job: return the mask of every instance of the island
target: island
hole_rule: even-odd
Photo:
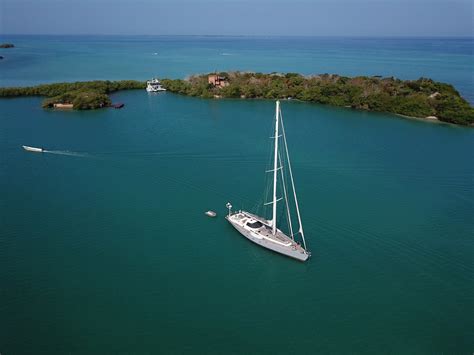
[[[131,80],[122,80],[120,81],[90,81],[84,82],[62,83],[45,84],[31,87],[22,87],[0,88],[0,97],[37,96],[44,96],[48,97],[42,103],[43,108],[52,108],[67,109],[84,110],[110,107],[112,104],[109,94],[121,90],[145,89],[146,83],[141,81]]]
[[[248,72],[223,72],[200,75],[194,75],[185,80],[173,79],[163,79],[162,83],[168,91],[186,95],[208,98],[234,98],[293,99],[356,109],[392,113],[412,117],[453,123],[463,125],[474,125],[474,108],[464,99],[459,94],[452,85],[431,80],[427,78],[421,78],[417,80],[401,80],[393,77],[369,76],[348,77],[332,74],[311,75],[307,76],[296,73],[272,73],[268,74]]]
[[[0,43],[0,48],[14,48],[14,44],[10,43],[2,43],[1,45]]]
[[[306,76],[296,73],[285,73],[223,72],[195,75],[185,79],[162,79],[161,82],[168,91],[179,94],[212,99],[217,98],[264,99],[291,99],[362,110],[384,112],[428,120],[445,122],[462,125],[474,126],[474,109],[459,93],[452,85],[435,81],[428,78],[420,78],[416,80],[401,80],[393,77],[367,76],[350,77],[333,74],[310,75]],[[0,88],[0,97],[29,96],[47,96],[43,103],[43,108],[60,107],[81,110],[111,107],[110,93],[121,90],[145,89],[147,82],[132,80],[121,81],[98,81],[46,84],[30,87]]]

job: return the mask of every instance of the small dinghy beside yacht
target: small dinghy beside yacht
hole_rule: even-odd
[[[44,149],[42,148],[33,147],[22,145],[24,146],[22,146],[24,150],[31,152],[43,153],[44,151]]]

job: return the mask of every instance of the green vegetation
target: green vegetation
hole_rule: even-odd
[[[224,72],[218,74],[226,80],[226,86],[216,87],[208,83],[208,75],[195,75],[185,80],[175,79],[163,79],[162,83],[167,90],[179,94],[207,98],[221,97],[228,98],[250,98],[283,99],[291,97],[298,100],[373,111],[389,112],[408,116],[424,118],[430,116],[435,116],[441,121],[465,125],[474,125],[474,108],[458,94],[452,85],[438,82],[425,78],[412,81],[403,81],[395,78],[367,77],[348,77],[326,74],[314,76],[305,76],[295,73],[280,74],[276,73],[266,74],[258,73]],[[56,103],[72,103],[74,108],[79,110],[99,108],[109,106],[111,102],[107,94],[120,90],[143,89],[147,86],[145,82],[130,80],[122,81],[99,81],[47,84],[32,87],[0,88],[0,97],[29,96],[46,96],[42,107],[51,107]]]
[[[438,82],[425,78],[412,81],[403,81],[392,77],[388,78],[374,77],[348,77],[326,74],[306,77],[296,73],[279,74],[275,73],[270,74],[232,72],[218,74],[228,79],[228,85],[223,87],[216,87],[208,84],[208,74],[193,76],[185,80],[175,80],[165,79],[161,81],[169,91],[186,95],[208,98],[216,97],[233,98],[252,98],[281,99],[289,97],[300,100],[373,111],[389,112],[408,116],[424,118],[430,116],[435,116],[441,121],[465,125],[474,125],[474,108],[458,94],[452,85]]]
[[[14,46],[14,44],[10,43],[2,43],[4,44],[0,44],[0,48],[13,48]]]
[[[72,103],[74,109],[81,110],[101,108],[109,106],[111,101],[107,94],[120,90],[139,89],[144,89],[146,85],[145,82],[130,80],[124,80],[122,81],[95,81],[85,82],[63,83],[47,84],[30,87],[0,88],[0,97],[31,96],[47,96],[48,98],[44,100],[42,106],[45,108],[51,107],[56,103]]]
[[[93,109],[105,107],[110,106],[111,102],[110,98],[106,94],[93,91],[85,91],[78,90],[74,91],[69,91],[63,94],[50,98],[44,100],[42,104],[43,108],[50,108],[54,106],[54,104],[59,103],[65,104],[69,103],[73,104],[73,108],[79,110]]]

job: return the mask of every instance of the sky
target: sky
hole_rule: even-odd
[[[94,34],[117,35],[190,35],[317,36],[473,36],[473,6],[474,0],[298,0],[97,0],[0,0],[0,34]]]

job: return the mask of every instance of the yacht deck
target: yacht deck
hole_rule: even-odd
[[[244,211],[240,211],[231,215],[230,218],[236,223],[237,223],[247,230],[255,235],[255,237],[263,238],[284,247],[292,248],[293,250],[304,251],[302,247],[290,237],[285,234],[280,230],[278,228],[275,235],[273,235],[271,226],[269,221],[261,217],[255,215],[251,213]],[[252,221],[256,221],[261,222],[262,226],[258,228],[252,228],[248,227],[247,223]]]

